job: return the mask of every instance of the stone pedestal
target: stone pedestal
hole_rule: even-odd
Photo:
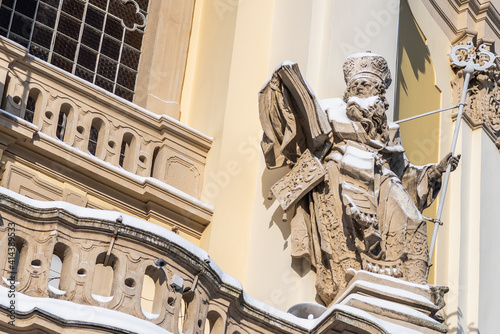
[[[334,302],[335,307],[343,305],[359,310],[371,321],[376,323],[390,333],[407,333],[445,333],[449,330],[437,313],[445,305],[443,296],[449,289],[443,286],[423,285],[412,283],[384,275],[371,273],[363,270],[359,271],[348,269],[347,274],[349,282],[345,289]]]

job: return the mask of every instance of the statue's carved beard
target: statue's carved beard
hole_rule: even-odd
[[[378,140],[385,145],[389,139],[389,131],[387,121],[386,111],[388,108],[388,103],[385,99],[379,97],[376,102],[366,108],[363,107],[354,101],[348,101],[346,113],[348,118],[352,120],[360,123],[370,139]]]

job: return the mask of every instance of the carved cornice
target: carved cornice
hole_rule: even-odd
[[[474,22],[478,23],[482,21],[485,21],[497,37],[500,38],[500,14],[498,10],[491,1],[482,2],[481,0],[427,0],[430,5],[446,24],[455,37],[457,37],[468,30],[480,30],[469,26],[460,26],[461,21],[457,16],[465,14],[469,15]],[[457,38],[450,38],[451,41]],[[450,13],[450,7],[452,10]],[[481,38],[484,36],[478,36]]]

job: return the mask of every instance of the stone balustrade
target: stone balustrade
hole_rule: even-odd
[[[79,208],[68,204],[67,209],[48,205],[43,208],[43,202],[29,200],[21,201],[5,195],[0,195],[0,209],[3,225],[0,229],[0,262],[2,266],[3,285],[8,286],[7,281],[10,277],[7,248],[9,243],[7,229],[11,221],[15,224],[15,246],[19,255],[16,279],[16,291],[34,297],[46,297],[106,308],[129,314],[141,319],[147,320],[173,333],[204,333],[204,326],[210,326],[210,333],[250,333],[259,332],[280,333],[282,329],[262,330],[270,323],[260,324],[256,314],[242,325],[238,299],[243,291],[224,281],[215,265],[211,263],[206,253],[170,231],[150,223],[115,212]],[[54,254],[61,260],[58,288],[49,285]],[[154,283],[151,304],[147,312],[144,308],[143,292],[146,277]],[[162,269],[155,264],[155,259],[164,259],[166,264]],[[294,328],[290,323],[285,325],[283,321],[275,320],[278,326]],[[232,307],[238,312],[229,312]],[[295,333],[303,332],[296,328]]]
[[[200,201],[206,157],[212,142],[210,138],[184,125],[171,117],[155,114],[105,91],[28,54],[26,49],[11,41],[0,36],[0,128],[0,156],[7,156],[7,165],[3,165],[3,179],[1,185],[21,194],[28,183],[31,197],[38,199],[63,200],[79,205],[96,208],[112,207],[148,220],[152,218],[167,226],[175,227],[191,237],[199,238],[211,218],[212,212],[210,207]],[[81,175],[81,181],[72,188],[59,188],[60,181],[70,184],[77,176],[67,177],[69,173]],[[83,182],[86,194],[76,193],[72,189],[81,187]],[[39,156],[35,166],[32,162],[33,153]],[[57,181],[48,182],[50,178]]]
[[[8,288],[11,284],[11,263],[14,247],[16,255],[15,272],[16,292],[23,295],[68,301],[78,304],[95,306],[124,313],[154,324],[170,333],[231,333],[326,333],[333,328],[350,329],[361,327],[368,333],[383,333],[380,327],[345,309],[330,309],[322,319],[308,320],[295,317],[254,300],[243,292],[240,283],[220,270],[207,253],[174,233],[154,224],[118,212],[82,208],[68,203],[36,201],[0,187],[0,259],[2,280],[1,285]],[[50,328],[56,329],[57,322],[50,319],[51,313],[46,311],[40,321]],[[98,327],[85,312],[87,316],[82,322],[89,326],[91,332]],[[6,305],[0,302],[0,318]],[[61,261],[58,268],[53,267],[56,260]],[[59,280],[58,285],[50,284],[54,280]]]
[[[166,116],[161,117],[124,100],[27,54],[27,51],[9,40],[1,38],[0,43],[0,81],[5,84],[2,103],[2,109],[35,125],[41,132],[46,134],[84,152],[88,152],[106,162],[140,176],[151,176],[170,184],[195,197],[199,197],[201,188],[206,155],[212,141],[207,137]]]

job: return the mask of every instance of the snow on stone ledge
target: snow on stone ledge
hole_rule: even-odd
[[[40,201],[29,198],[0,186],[0,193],[32,207],[42,209],[60,209],[79,217],[111,221],[122,220],[122,224],[155,234],[183,248],[208,264],[219,276],[224,283],[242,291],[244,304],[265,312],[278,320],[283,320],[301,327],[307,330],[312,330],[334,312],[338,310],[362,317],[386,329],[393,325],[376,319],[367,313],[346,305],[332,305],[323,315],[316,319],[302,319],[266,304],[248,295],[243,289],[241,284],[237,279],[226,273],[212,260],[206,251],[167,229],[153,223],[115,211],[92,209],[74,205],[63,201]],[[16,307],[19,312],[24,313],[32,312],[36,308],[67,320],[97,323],[115,327],[118,323],[130,330],[140,333],[170,333],[153,324],[141,319],[123,313],[94,306],[88,306],[55,299],[35,297],[31,297],[18,293]],[[0,286],[0,305],[8,307],[10,301],[7,297],[7,288]],[[399,333],[393,330],[388,333]]]
[[[80,218],[86,218],[103,220],[108,221],[114,221],[121,220],[123,225],[132,227],[149,232],[158,236],[166,239],[190,252],[196,257],[205,262],[209,262],[212,267],[220,276],[224,282],[240,289],[241,289],[241,283],[231,276],[221,271],[220,269],[210,258],[207,252],[187,240],[167,229],[158,225],[126,214],[116,211],[93,209],[83,207],[75,205],[62,201],[41,201],[32,199],[0,186],[0,193],[35,208],[42,209],[60,209],[72,214]]]
[[[17,292],[15,299],[8,299],[8,293],[9,289],[4,287],[0,286],[0,305],[8,309],[11,304],[11,300],[15,300],[15,307],[16,313],[28,314],[38,310],[44,313],[69,322],[75,322],[85,324],[95,325],[123,330],[127,332],[131,332],[149,334],[173,334],[148,321],[124,313],[95,306],[83,305],[67,301],[49,298],[32,297]]]

